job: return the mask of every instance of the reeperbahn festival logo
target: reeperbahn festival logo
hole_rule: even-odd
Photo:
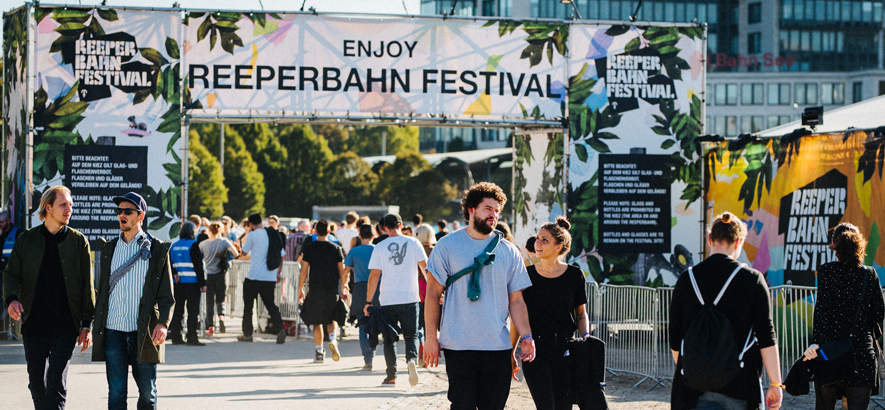
[[[94,101],[111,97],[111,86],[128,93],[151,89],[155,86],[154,81],[156,68],[142,62],[133,60],[139,55],[139,49],[133,36],[123,32],[118,32],[94,37],[87,37],[63,44],[61,48],[63,61],[72,62],[74,76],[79,79],[78,95],[81,101]]]
[[[784,263],[784,285],[815,286],[815,272],[820,265],[836,260],[834,252],[828,248],[828,232],[841,222],[846,209],[847,177],[836,170],[832,170],[813,182],[793,192],[782,197],[780,207],[779,234],[785,234],[783,259]]]
[[[614,113],[621,113],[639,108],[638,99],[644,100],[650,104],[657,105],[663,100],[671,100],[676,99],[673,80],[664,74],[664,68],[661,55],[657,50],[651,47],[644,47],[622,54],[604,58],[596,59],[596,64],[598,76],[605,79],[606,94]]]

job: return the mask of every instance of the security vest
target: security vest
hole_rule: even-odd
[[[190,255],[190,249],[197,241],[189,239],[180,239],[171,246],[170,251],[170,258],[173,269],[179,277],[179,283],[197,283],[196,273],[195,272],[193,262]]]
[[[2,256],[3,260],[8,260],[11,255],[12,250],[15,242],[18,228],[14,226],[10,231],[7,237],[5,242],[3,244],[3,249]]]

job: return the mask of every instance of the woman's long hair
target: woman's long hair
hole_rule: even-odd
[[[867,242],[856,226],[850,223],[840,223],[833,231],[833,238],[832,242],[835,253],[838,260],[846,265],[859,267],[863,266],[863,261],[866,255],[865,250]]]

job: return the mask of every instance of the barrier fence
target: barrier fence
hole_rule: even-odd
[[[635,374],[643,377],[634,388],[648,381],[652,384],[649,389],[673,380],[675,365],[669,344],[669,310],[674,288],[653,288],[633,286],[623,286],[589,283],[586,288],[591,333],[606,342],[606,367],[611,374],[628,373]],[[778,286],[769,289],[772,308],[772,317],[777,335],[782,377],[786,377],[792,364],[800,358],[811,343],[813,310],[816,299],[816,287]],[[885,387],[883,387],[873,400],[885,400]],[[767,376],[763,371],[763,386],[769,383]]]

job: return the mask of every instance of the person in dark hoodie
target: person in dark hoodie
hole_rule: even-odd
[[[199,327],[199,309],[201,294],[206,292],[205,270],[203,264],[203,256],[195,236],[197,227],[191,222],[186,222],[182,225],[179,235],[179,240],[172,244],[170,251],[170,257],[173,271],[174,293],[176,302],[168,337],[175,344],[184,344],[181,334],[184,312],[186,306],[188,315],[187,326],[187,345],[202,346],[206,345],[198,340],[197,332]]]

